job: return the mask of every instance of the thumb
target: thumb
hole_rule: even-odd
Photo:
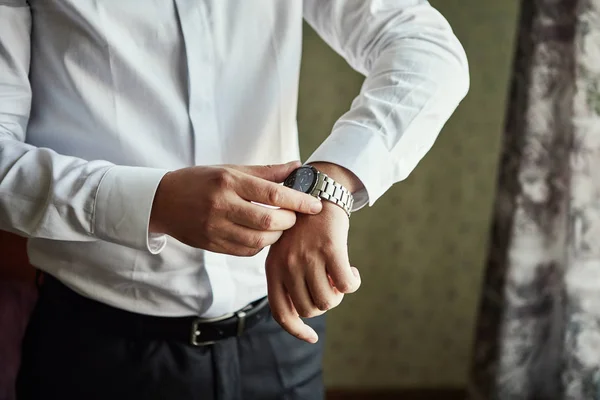
[[[293,171],[301,166],[300,161],[293,161],[285,164],[264,165],[250,166],[239,166],[233,167],[236,169],[247,174],[263,179],[278,183],[283,182]]]

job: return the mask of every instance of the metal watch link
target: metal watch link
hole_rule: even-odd
[[[343,186],[325,174],[319,171],[314,167],[309,165],[305,165],[292,172],[285,180],[284,185],[285,186],[331,202],[339,206],[350,216],[354,200],[352,194]]]

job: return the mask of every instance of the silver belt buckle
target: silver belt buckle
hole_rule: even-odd
[[[245,312],[252,310],[255,306],[251,304],[234,313],[230,313],[219,317],[207,319],[200,318],[196,318],[192,324],[192,327],[190,337],[190,343],[195,346],[202,346],[211,345],[216,343],[216,341],[210,341],[202,342],[198,341],[198,338],[202,333],[198,326],[202,323],[209,323],[221,321],[235,316],[237,317],[237,336],[241,336],[244,331],[247,313]],[[262,305],[263,301],[259,304]]]
[[[221,321],[230,318],[236,314],[234,313],[230,313],[219,317],[211,318],[196,318],[192,324],[190,335],[190,343],[194,346],[198,346],[196,347],[202,346],[211,345],[216,343],[216,341],[208,341],[202,342],[198,341],[198,337],[202,334],[201,330],[199,329],[199,325],[203,323],[209,323]]]
[[[198,318],[198,319],[194,320],[191,331],[190,343],[194,346],[200,347],[201,346],[211,345],[215,343],[214,341],[200,342],[198,339],[202,332],[199,330],[199,326],[198,325],[203,322],[202,320]]]

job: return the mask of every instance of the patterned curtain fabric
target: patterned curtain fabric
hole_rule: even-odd
[[[494,219],[476,336],[470,395],[471,399],[566,399],[573,400],[600,399],[600,0],[522,0],[522,9],[500,169]]]

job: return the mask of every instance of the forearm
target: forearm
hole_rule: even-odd
[[[365,188],[355,199],[355,210],[365,205],[367,200],[371,205],[394,184],[403,180],[409,175],[433,145],[440,131],[467,92],[469,85],[468,65],[464,51],[444,17],[426,2],[409,0],[393,2],[394,6],[366,0],[359,2],[306,0],[304,4],[306,18],[330,45],[346,58],[351,65],[367,76],[360,92],[348,111],[336,122],[330,135],[309,158],[307,162],[327,162],[344,167],[358,177]]]

